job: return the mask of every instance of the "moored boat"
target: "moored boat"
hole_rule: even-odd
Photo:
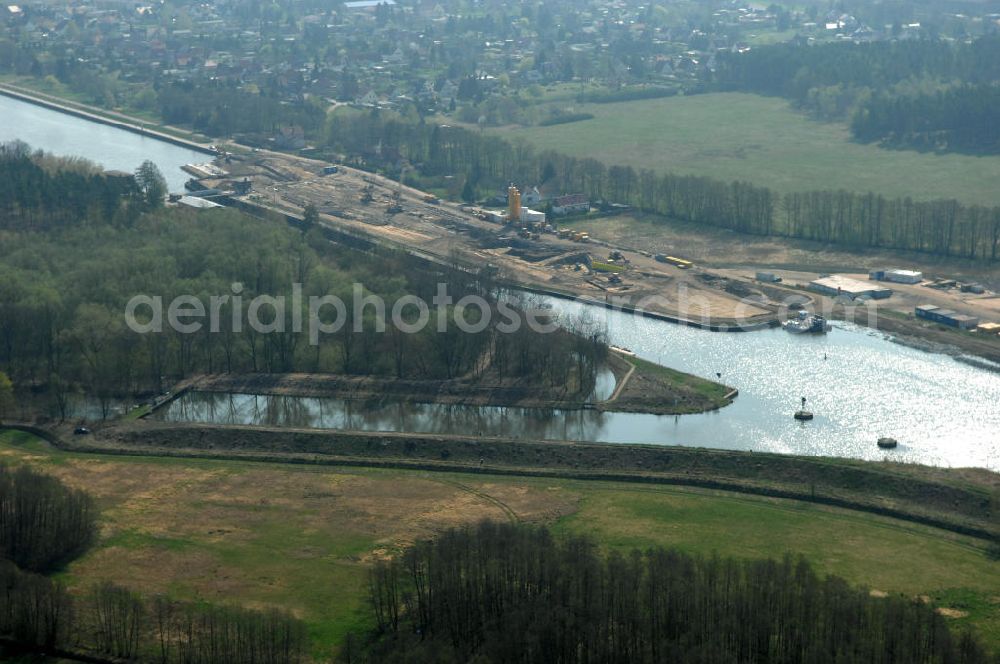
[[[630,356],[635,356],[635,352],[627,348],[611,345],[610,344],[609,349],[620,354]]]
[[[798,317],[788,320],[783,324],[783,328],[787,331],[794,334],[801,334],[805,333],[816,334],[823,334],[827,332],[831,329],[830,323],[822,316],[800,311]]]

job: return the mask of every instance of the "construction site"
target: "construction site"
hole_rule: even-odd
[[[619,248],[593,240],[587,233],[557,228],[547,223],[545,214],[522,206],[520,192],[513,186],[508,190],[506,210],[489,210],[446,202],[394,180],[360,170],[296,156],[262,150],[221,156],[213,165],[192,165],[185,170],[196,176],[188,185],[193,194],[253,211],[255,207],[277,211],[293,219],[302,218],[308,205],[314,207],[322,225],[430,260],[490,270],[498,280],[530,289],[625,307],[638,307],[650,314],[705,327],[753,327],[774,325],[786,294],[777,289],[746,284],[704,269],[684,259]]]
[[[858,320],[865,324],[893,334],[932,341],[938,348],[953,347],[985,357],[1000,359],[1000,338],[995,334],[955,334],[914,316],[915,305],[930,304],[977,317],[988,326],[1000,316],[1000,297],[991,291],[979,292],[939,288],[939,282],[893,283],[876,303],[869,297],[854,299],[809,288],[812,281],[831,275],[798,271],[757,272],[742,266],[699,264],[680,247],[669,248],[679,255],[653,252],[668,248],[651,244],[650,250],[610,244],[578,228],[555,227],[545,214],[522,205],[522,194],[514,185],[508,188],[504,209],[488,209],[448,202],[402,183],[409,168],[404,167],[398,180],[343,165],[272,151],[248,150],[238,154],[223,153],[210,164],[190,165],[184,169],[194,176],[187,186],[192,196],[238,207],[250,213],[278,212],[294,223],[302,221],[308,206],[316,210],[318,223],[333,233],[401,251],[430,262],[489,273],[496,281],[539,293],[576,298],[595,304],[616,307],[675,322],[715,330],[753,330],[777,325],[793,310],[811,306],[835,317]],[[841,276],[871,283],[869,274],[851,274]],[[891,316],[873,316],[875,309],[893,312]]]

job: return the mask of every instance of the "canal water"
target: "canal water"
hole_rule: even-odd
[[[615,442],[636,442],[874,459],[886,458],[946,466],[974,466],[1000,469],[1000,373],[971,366],[953,358],[906,347],[871,329],[841,323],[827,336],[790,335],[779,329],[742,333],[714,333],[565,300],[549,299],[554,311],[575,319],[583,313],[606,328],[610,343],[630,348],[644,358],[710,379],[721,373],[721,381],[741,390],[734,404],[717,412],[676,417],[582,411],[349,402],[340,400],[189,393],[159,413],[168,420],[494,435]],[[179,166],[206,156],[146,137],[0,97],[0,140],[20,139],[52,153],[87,157],[113,169],[131,170],[148,157],[160,166],[173,190],[179,190],[186,179]],[[791,418],[804,395],[817,419],[803,424]],[[886,453],[874,445],[880,435],[898,438],[900,447]],[[600,390],[610,390],[604,378]]]
[[[717,378],[741,391],[733,404],[718,411],[695,415],[671,416],[585,411],[444,405],[193,392],[183,396],[156,415],[163,420],[360,430],[466,434],[621,443],[632,442],[845,457],[874,460],[883,458],[951,467],[970,466],[1000,469],[1000,375],[941,354],[933,354],[895,343],[883,334],[841,322],[826,336],[791,335],[780,328],[746,333],[715,333],[564,300],[550,299],[554,310],[576,318],[583,312],[605,325],[611,343],[632,349],[640,357],[708,378]],[[803,423],[792,419],[804,396],[816,419]],[[893,451],[880,450],[875,443],[880,436],[894,436],[901,444]]]
[[[153,161],[163,174],[171,192],[182,192],[184,183],[191,177],[181,170],[181,166],[190,163],[202,163],[211,159],[209,155],[121,129],[86,120],[5,96],[0,96],[0,142],[20,139],[35,148],[60,155],[85,157],[110,170],[132,172],[146,159]]]

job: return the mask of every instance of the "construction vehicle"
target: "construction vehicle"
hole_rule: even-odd
[[[403,211],[402,200],[402,192],[403,180],[407,171],[410,169],[409,165],[404,165],[401,169],[395,190],[391,196],[390,202],[387,208],[387,213],[392,214],[396,214]]]
[[[367,204],[372,202],[374,199],[374,185],[369,182],[362,190],[361,199],[361,203]]]
[[[653,257],[659,262],[669,264],[679,268],[680,269],[688,269],[693,267],[693,263],[687,260],[671,256],[667,256],[662,254],[657,254]]]
[[[396,214],[403,211],[401,192],[398,188],[391,196],[390,202],[386,211],[390,214]]]

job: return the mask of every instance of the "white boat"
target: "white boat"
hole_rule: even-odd
[[[635,356],[635,352],[634,352],[627,348],[610,345],[609,349],[620,354],[628,356]]]

